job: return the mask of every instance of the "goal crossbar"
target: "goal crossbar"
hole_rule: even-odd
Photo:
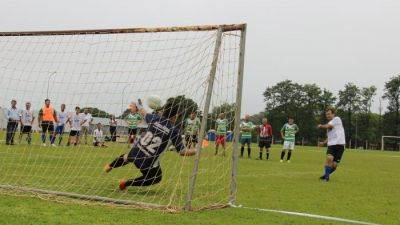
[[[143,28],[130,28],[108,29],[99,29],[77,30],[66,30],[44,31],[27,31],[5,32],[0,32],[0,36],[34,36],[69,35],[75,35],[98,34],[110,34],[133,33],[146,33],[169,32],[176,32],[199,31],[208,31],[221,29],[223,33],[224,32],[239,30],[245,29],[246,24],[224,24],[220,25],[212,25],[190,26],[181,26],[165,27]]]

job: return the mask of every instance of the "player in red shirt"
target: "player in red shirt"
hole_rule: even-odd
[[[272,141],[272,127],[268,122],[267,118],[264,118],[262,121],[263,124],[259,126],[259,147],[260,151],[259,155],[259,159],[262,160],[263,148],[267,149],[266,150],[266,159],[269,160],[270,149]]]

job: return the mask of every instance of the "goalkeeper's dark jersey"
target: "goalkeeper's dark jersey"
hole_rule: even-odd
[[[148,125],[148,127],[145,133],[134,146],[129,153],[129,157],[134,159],[134,164],[140,169],[147,169],[158,166],[158,158],[166,149],[170,139],[175,148],[179,152],[185,149],[185,147],[182,141],[180,129],[172,124],[169,120],[162,117],[156,114],[147,114],[144,119]]]

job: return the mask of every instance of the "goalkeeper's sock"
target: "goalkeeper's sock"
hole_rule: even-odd
[[[283,160],[285,155],[285,151],[282,151],[281,154],[281,160]]]
[[[122,155],[120,156],[113,161],[113,162],[109,164],[111,166],[109,167],[116,168],[117,168],[125,165],[129,163],[128,162],[124,160],[124,155]]]

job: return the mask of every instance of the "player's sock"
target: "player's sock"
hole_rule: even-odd
[[[285,155],[285,151],[282,151],[281,154],[281,160],[283,160]]]
[[[288,151],[287,160],[288,162],[290,160],[292,153],[292,151]]]
[[[263,153],[260,151],[259,156],[260,161],[262,158]]]
[[[269,157],[270,153],[268,151],[266,154],[266,159],[269,160]]]
[[[55,135],[51,135],[50,138],[51,145],[52,144],[54,144],[56,137]]]
[[[325,175],[325,180],[329,180],[329,176],[332,171],[332,167],[326,165],[325,168],[325,173],[324,177]]]
[[[124,155],[122,155],[120,156],[113,161],[113,162],[109,164],[112,168],[117,168],[125,165],[129,163],[124,160]]]
[[[244,153],[244,146],[242,146],[241,149],[241,157],[243,157]]]
[[[332,167],[330,173],[331,174],[336,171],[336,168]]]
[[[58,144],[61,145],[62,139],[62,135],[60,135],[59,138]]]
[[[41,136],[42,143],[45,143],[46,141],[46,136],[43,132]]]
[[[248,152],[248,156],[250,159],[251,155],[251,148],[249,146],[247,150]]]

